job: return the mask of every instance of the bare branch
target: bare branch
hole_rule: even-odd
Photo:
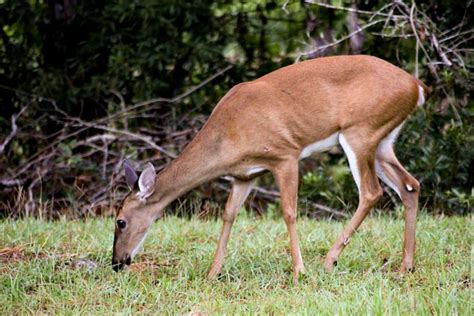
[[[4,151],[9,142],[14,138],[18,130],[18,125],[17,127],[16,121],[22,114],[26,109],[26,107],[23,107],[18,114],[16,114],[12,115],[11,120],[12,129],[10,133],[4,140],[0,145],[0,154],[3,154]]]
[[[229,65],[227,66],[203,81],[199,84],[191,88],[183,93],[176,96],[172,98],[163,98],[161,97],[155,98],[138,103],[131,106],[106,117],[96,121],[96,123],[102,123],[112,118],[127,112],[133,111],[142,107],[156,103],[175,103],[180,101],[184,98],[192,94],[203,87],[216,78],[220,76],[234,67],[234,65]]]
[[[439,41],[440,44],[451,39],[460,37],[461,36],[468,35],[466,34],[474,33],[474,29],[470,29],[462,32],[458,32],[458,33],[453,35],[447,36]],[[471,38],[472,40],[472,37]]]
[[[412,2],[412,6],[410,10],[410,22],[412,29],[413,33],[415,36],[416,40],[415,59],[415,77],[419,79],[419,51],[420,41],[415,24],[413,17],[414,17],[414,11],[416,8],[415,2],[413,0]]]
[[[386,34],[378,32],[371,32],[372,35],[389,38],[403,38],[405,39],[416,36],[413,34]]]
[[[399,15],[388,14],[380,12],[376,12],[361,10],[350,7],[349,8],[336,6],[325,3],[320,2],[313,0],[305,0],[305,3],[312,4],[326,8],[338,10],[351,12],[368,15],[374,16],[382,16],[389,17],[395,19],[399,18],[403,18],[403,16]]]
[[[341,38],[340,39],[330,43],[326,45],[320,46],[314,49],[301,53],[298,54],[296,59],[295,62],[299,62],[300,58],[304,56],[311,55],[321,50],[337,45],[346,40],[351,38],[353,36],[372,26],[385,21],[384,19],[379,19],[367,24],[360,28]]]
[[[156,144],[150,137],[144,136],[140,134],[135,133],[124,130],[120,130],[115,128],[108,127],[96,124],[83,121],[77,118],[72,119],[79,124],[92,128],[106,131],[112,133],[124,135],[134,139],[136,139],[144,142],[160,152],[165,154],[172,158],[176,158],[176,155],[168,151],[162,147]]]
[[[283,4],[281,8],[282,8],[283,11],[287,14],[291,13],[287,10],[287,6],[290,0],[286,0]]]

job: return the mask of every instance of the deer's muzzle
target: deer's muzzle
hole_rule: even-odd
[[[128,255],[127,255],[121,260],[119,260],[114,257],[112,259],[112,267],[115,272],[117,272],[123,269],[125,268],[123,267],[128,267],[131,263],[131,257]]]

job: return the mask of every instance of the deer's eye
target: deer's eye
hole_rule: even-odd
[[[122,219],[120,219],[116,221],[118,228],[123,229],[126,227],[126,221]]]

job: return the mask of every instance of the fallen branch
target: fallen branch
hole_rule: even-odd
[[[344,212],[327,206],[319,203],[315,203],[311,202],[309,204],[314,208],[324,212],[332,214],[338,216],[338,217],[349,218],[349,215]],[[269,200],[273,200],[280,197],[280,193],[278,191],[268,190],[264,188],[260,187],[256,187],[252,189],[257,192],[260,196],[267,196]]]
[[[310,203],[311,206],[317,209],[327,213],[335,215],[341,217],[346,218],[350,218],[350,216],[346,213],[342,211],[335,209],[329,207],[318,203]]]

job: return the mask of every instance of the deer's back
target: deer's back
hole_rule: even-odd
[[[418,96],[418,85],[416,79],[401,69],[378,58],[360,55],[361,56],[343,56],[320,58],[288,66],[270,73],[256,80],[240,84],[232,88],[219,103],[207,124],[220,131],[222,137],[236,146],[256,146],[299,150],[307,145],[341,130],[356,126],[376,129],[386,122],[400,123],[415,109]]]

